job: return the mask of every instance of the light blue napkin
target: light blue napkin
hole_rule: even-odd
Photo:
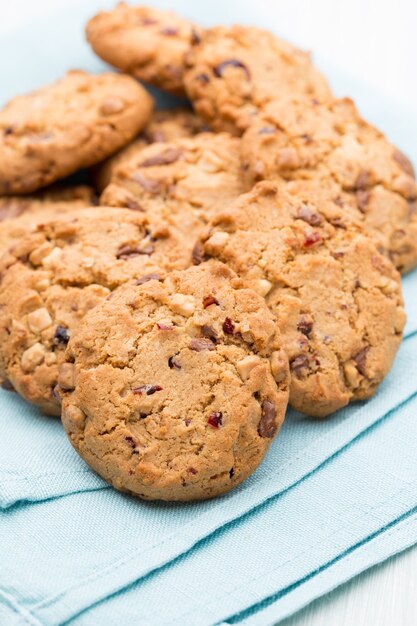
[[[224,497],[210,502],[179,505],[140,502],[111,490],[84,465],[71,448],[57,420],[45,418],[11,394],[0,393],[0,567],[0,625],[57,626],[67,622],[72,626],[180,625],[243,624],[250,626],[273,624],[354,575],[417,541],[417,431],[415,424],[417,401],[417,271],[404,279],[408,316],[407,335],[393,369],[372,401],[347,408],[328,421],[316,422],[291,412],[264,464],[245,484]],[[0,41],[0,100],[59,76],[67,67],[102,68],[83,45],[81,30],[86,17],[100,6],[113,5],[112,0],[93,0],[81,4],[75,0],[67,10]],[[178,0],[172,5],[203,21],[257,21],[254,8],[236,0],[225,3],[192,3],[188,0]],[[375,119],[387,121],[392,139],[396,140],[396,115],[377,96],[335,74],[332,82],[364,96],[366,110],[375,112]],[[410,151],[412,133],[399,137],[401,148]],[[404,112],[402,128],[412,129],[415,121]],[[10,72],[10,54],[14,60],[14,72]]]

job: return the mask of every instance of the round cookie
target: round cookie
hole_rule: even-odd
[[[184,77],[187,94],[196,110],[210,125],[215,131],[228,131],[235,134],[241,134],[270,101],[279,100],[288,93],[303,94],[322,100],[330,97],[330,90],[324,78],[312,63],[308,54],[277,38],[269,32],[254,27],[242,26],[225,27],[220,26],[204,32],[200,44],[194,45],[187,57],[188,68]]]
[[[70,71],[60,80],[33,93],[13,98],[0,113],[0,194],[16,194],[32,192],[74,172],[79,168],[91,166],[126,145],[143,127],[149,119],[152,109],[152,99],[142,86],[130,77],[109,73],[93,76],[81,71]]]
[[[109,296],[116,287],[133,278],[142,282],[173,269],[183,269],[191,264],[191,245],[167,218],[163,222],[133,211],[100,207],[92,209],[81,209],[73,213],[71,219],[60,219],[40,225],[36,231],[19,241],[2,257],[0,265],[0,377],[28,401],[39,406],[45,413],[60,415],[59,399],[53,394],[68,339],[75,332],[87,311]]]
[[[292,376],[290,402],[295,409],[312,416],[324,417],[352,401],[370,397],[388,372],[400,343],[405,320],[399,275],[389,260],[379,253],[373,241],[347,211],[340,209],[324,188],[313,191],[310,185],[302,192],[301,185],[264,183],[257,184],[251,192],[242,196],[229,208],[215,217],[203,241],[198,244],[196,257],[202,260],[212,257],[227,263],[243,279],[245,284],[264,296],[269,307],[277,318],[285,350],[288,354]]]
[[[61,187],[50,188],[42,193],[30,196],[12,196],[0,197],[0,258],[4,251],[13,246],[18,240],[32,231],[41,223],[64,215],[69,216],[79,208],[90,207],[98,202],[92,188],[82,185],[73,187]]]
[[[118,289],[111,300],[104,303],[89,314],[68,347],[65,378],[61,380],[63,425],[74,447],[87,463],[116,488],[146,499],[179,500],[183,501],[210,498],[225,492],[241,482],[258,466],[283,421],[288,398],[289,377],[287,357],[283,351],[274,319],[260,296],[248,289],[243,289],[233,273],[223,264],[211,262],[199,267],[173,273],[162,282],[154,281],[138,286],[128,284]]]
[[[109,183],[110,184],[113,173],[117,166],[128,164],[131,158],[136,158],[138,153],[145,147],[150,144],[157,142],[169,142],[184,137],[191,137],[197,134],[208,130],[207,125],[191,110],[184,108],[178,108],[176,109],[155,111],[153,115],[148,123],[137,138],[127,146],[116,154],[105,161],[92,168],[92,175],[96,189],[101,193]]]
[[[388,254],[398,269],[404,272],[417,265],[417,185],[411,163],[400,151],[390,144],[382,133],[361,118],[353,102],[348,99],[334,100],[321,104],[314,100],[301,98],[290,98],[272,104],[255,120],[242,139],[242,162],[248,185],[260,180],[314,180],[333,189],[332,193],[342,207],[353,199],[356,206],[357,217],[364,223],[366,230],[376,238],[380,250]]]
[[[183,77],[184,67],[184,56],[194,42],[199,40],[198,27],[189,21],[181,18],[169,11],[162,11],[148,7],[134,7],[121,3],[111,11],[99,13],[89,21],[86,31],[88,41],[97,55],[107,62],[125,72],[174,94],[184,95]]]

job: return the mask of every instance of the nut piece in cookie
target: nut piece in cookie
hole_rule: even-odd
[[[110,184],[113,174],[117,167],[128,165],[130,161],[135,160],[139,152],[148,145],[157,142],[169,142],[174,141],[180,138],[192,137],[197,134],[209,130],[207,124],[192,111],[185,108],[176,108],[178,109],[160,110],[155,112],[148,123],[144,128],[136,139],[123,149],[105,161],[92,168],[92,177],[96,188],[100,193]]]
[[[277,38],[269,32],[254,27],[240,26],[226,27],[220,26],[204,32],[199,43],[195,45],[187,56],[187,70],[185,74],[185,83],[187,94],[199,115],[208,122],[215,131],[225,130],[235,134],[241,134],[270,101],[279,100],[289,94],[302,94],[321,100],[330,97],[330,91],[325,79],[314,66],[308,54]]]
[[[261,294],[278,321],[284,348],[288,354],[292,376],[290,402],[295,409],[312,416],[324,417],[353,401],[371,397],[389,370],[401,341],[405,318],[401,293],[400,276],[388,259],[379,253],[372,239],[364,233],[360,223],[345,210],[341,209],[325,188],[314,190],[309,185],[303,193],[300,185],[264,182],[256,185],[251,192],[242,196],[228,209],[217,215],[200,244],[200,258],[212,257],[227,263],[243,280],[246,285]]]
[[[251,290],[242,288],[235,275],[224,265],[213,261],[200,266],[173,273],[162,281],[149,281],[143,284],[126,284],[115,291],[112,298],[89,313],[76,335],[70,339],[63,375],[59,377],[64,427],[74,447],[86,462],[116,488],[143,498],[182,501],[210,498],[225,492],[241,482],[256,469],[281,426],[287,405],[289,380],[288,361],[282,348],[275,321],[261,297]]]
[[[266,109],[253,123],[242,138],[242,163],[248,185],[260,180],[302,180],[311,180],[334,189],[333,193],[341,209],[354,203],[357,217],[376,241],[380,250],[389,256],[399,271],[406,272],[417,265],[417,185],[411,164],[405,156],[389,142],[382,133],[361,118],[353,102],[349,99],[333,100],[321,104],[310,99],[292,97],[269,105]]]
[[[150,216],[127,210],[99,207],[92,209],[78,209],[68,218],[41,223],[35,231],[19,240],[2,256],[0,263],[0,378],[9,381],[20,395],[46,412],[57,416],[60,412],[59,402],[54,391],[68,341],[76,331],[86,312],[111,295],[114,289],[131,278],[141,283],[163,276],[166,271],[188,267],[191,263],[191,242],[187,245],[173,224],[167,219],[162,222]]]
[[[72,173],[80,168],[90,166],[104,159],[129,143],[145,125],[152,112],[152,99],[142,86],[130,77],[109,73],[93,76],[81,71],[71,71],[57,82],[26,95],[13,98],[0,113],[0,193],[9,195],[32,192]]]
[[[89,21],[86,31],[87,38],[95,53],[107,62],[125,72],[174,94],[184,95],[183,75],[184,71],[184,57],[194,42],[199,40],[199,28],[191,22],[168,11],[162,11],[149,7],[138,6],[133,7],[121,2],[113,11],[99,13]]]

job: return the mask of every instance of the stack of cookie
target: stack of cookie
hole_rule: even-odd
[[[287,404],[312,417],[326,417],[352,401],[370,398],[388,372],[400,343],[405,321],[399,273],[417,266],[417,185],[411,164],[383,135],[361,118],[351,100],[334,98],[326,81],[307,54],[257,28],[236,26],[206,29],[168,12],[122,4],[96,16],[87,25],[87,37],[96,54],[122,72],[93,76],[73,70],[57,83],[11,101],[0,113],[1,166],[0,171],[0,373],[4,389],[13,390],[48,414],[59,415],[74,447],[90,466],[117,488],[147,499],[184,500],[211,498],[237,485],[256,469],[284,420]],[[153,100],[137,79],[188,99],[191,107],[153,112]],[[88,167],[92,186],[69,186],[60,179]]]

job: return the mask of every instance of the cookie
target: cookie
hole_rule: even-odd
[[[93,76],[81,71],[70,71],[60,80],[35,92],[12,99],[0,113],[0,195],[29,193],[66,176],[81,168],[93,165],[126,145],[143,127],[149,119],[152,109],[152,98],[133,78],[109,73]]]
[[[283,421],[288,398],[289,376],[287,359],[276,331],[276,323],[261,297],[250,290],[241,288],[233,273],[223,264],[212,262],[201,266],[174,273],[161,282],[153,281],[137,286],[129,284],[116,291],[113,298],[92,311],[69,344],[63,379],[59,379],[62,391],[63,425],[74,447],[89,465],[116,488],[146,499],[179,500],[183,501],[210,498],[225,492],[241,482],[258,466]]]
[[[365,234],[360,223],[339,207],[325,189],[318,186],[314,193],[309,185],[303,194],[300,183],[277,184],[262,181],[249,193],[243,195],[228,209],[213,219],[210,229],[199,244],[196,256],[200,261],[213,257],[228,264],[244,281],[246,285],[264,296],[269,307],[277,318],[284,347],[288,355],[292,377],[289,401],[295,409],[310,416],[325,417],[352,401],[370,397],[388,372],[401,341],[405,318],[401,294],[400,276],[390,261],[378,251],[372,239]]]
[[[98,202],[92,188],[83,185],[72,187],[50,188],[44,192],[29,196],[12,196],[0,197],[0,257],[6,249],[12,247],[21,238],[36,228],[38,224],[63,215],[69,216],[79,208],[90,207]]]
[[[405,272],[417,265],[417,187],[411,163],[399,150],[389,143],[382,133],[361,118],[353,102],[349,99],[333,100],[321,105],[315,100],[291,98],[286,101],[272,103],[253,123],[242,139],[242,162],[248,185],[260,180],[317,180],[323,185],[334,187],[333,193],[341,206],[350,202],[346,194],[355,200],[357,216],[377,242],[380,250],[388,255],[400,271]]]
[[[209,130],[206,123],[201,120],[197,115],[190,110],[185,108],[176,108],[178,109],[156,111],[153,115],[148,123],[137,138],[127,146],[116,154],[93,168],[92,175],[96,189],[101,193],[110,182],[114,171],[117,166],[128,164],[131,158],[136,158],[138,153],[145,147],[150,144],[157,142],[169,142],[184,137],[191,137],[201,132]]]
[[[167,143],[155,143],[139,152],[126,164],[122,163],[114,170],[112,182],[103,192],[100,202],[105,205],[126,207],[160,216],[171,215],[176,221],[177,225],[191,241],[197,239],[210,218],[226,206],[242,193],[243,189],[240,173],[240,140],[228,134],[201,133],[191,138],[185,138]]]
[[[97,55],[107,62],[125,72],[174,94],[184,95],[183,77],[184,67],[184,56],[194,42],[199,40],[199,27],[169,11],[162,11],[148,7],[134,7],[121,3],[111,11],[99,13],[89,21],[86,31],[88,41]]]
[[[115,288],[132,278],[142,282],[173,269],[181,269],[191,264],[190,245],[166,218],[163,223],[133,211],[100,207],[92,209],[79,209],[70,220],[61,219],[41,224],[35,232],[19,240],[2,259],[0,265],[0,377],[28,401],[40,407],[45,413],[60,415],[59,403],[54,393],[60,367],[69,338],[76,331],[86,312],[109,296]]]
[[[197,112],[215,131],[228,131],[235,134],[242,133],[270,101],[279,100],[288,93],[303,94],[322,100],[330,97],[330,91],[325,79],[313,65],[308,54],[277,38],[270,33],[254,27],[242,26],[225,27],[220,26],[205,32],[201,38],[201,42],[192,48],[187,56],[187,70],[184,77],[187,94]]]

